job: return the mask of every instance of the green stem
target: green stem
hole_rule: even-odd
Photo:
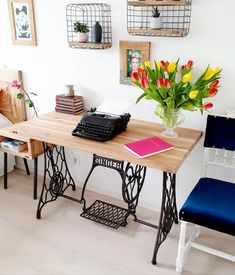
[[[36,110],[35,106],[28,93],[23,89],[22,89],[24,93],[27,97],[28,99],[32,104],[32,106],[34,110],[36,117],[38,117],[38,114]]]

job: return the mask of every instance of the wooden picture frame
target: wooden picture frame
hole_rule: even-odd
[[[34,15],[33,0],[8,0],[9,17],[12,35],[12,43],[16,45],[21,45],[36,46],[37,44],[36,39],[36,35]]]
[[[150,42],[125,41],[121,41],[119,42],[120,52],[120,84],[133,85],[131,81],[131,76],[132,72],[137,70],[140,65],[144,62],[149,60],[150,58]]]

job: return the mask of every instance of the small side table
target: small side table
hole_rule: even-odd
[[[0,147],[0,152],[4,152],[4,189],[8,189],[7,168],[7,160],[8,154],[23,158],[25,167],[26,168],[26,172],[29,176],[29,171],[27,161],[27,159],[32,160],[34,160],[34,173],[33,194],[33,199],[37,200],[37,183],[38,161],[38,156],[42,154],[43,153],[43,149],[42,142],[30,139],[26,139],[25,137],[20,137],[17,132],[9,131],[8,128],[4,128],[6,129],[1,129],[0,142],[4,140],[4,139],[11,138],[24,141],[27,143],[27,148],[24,150],[20,152],[15,151],[3,148]]]

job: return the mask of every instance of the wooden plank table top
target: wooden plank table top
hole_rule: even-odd
[[[202,131],[184,128],[177,128],[177,131],[180,137],[173,139],[164,139],[175,147],[174,149],[161,153],[142,159],[136,156],[123,147],[123,144],[137,140],[153,136],[160,136],[160,132],[162,132],[163,128],[160,124],[138,120],[130,119],[127,130],[118,135],[111,140],[103,142],[72,136],[72,131],[80,120],[82,115],[77,116],[55,112],[51,112],[34,119],[1,129],[0,130],[0,135],[18,139],[26,140],[28,139],[37,140],[57,145],[63,146],[67,148],[75,149],[92,153],[102,156],[119,160],[121,160],[172,173],[176,173],[186,158],[202,136]]]

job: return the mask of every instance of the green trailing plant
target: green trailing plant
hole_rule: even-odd
[[[89,32],[89,30],[87,26],[87,24],[79,22],[80,21],[78,21],[74,23],[74,31],[76,32],[85,33]]]
[[[152,10],[152,17],[157,18],[159,18],[161,13],[160,12],[158,9],[158,7],[153,7]]]

